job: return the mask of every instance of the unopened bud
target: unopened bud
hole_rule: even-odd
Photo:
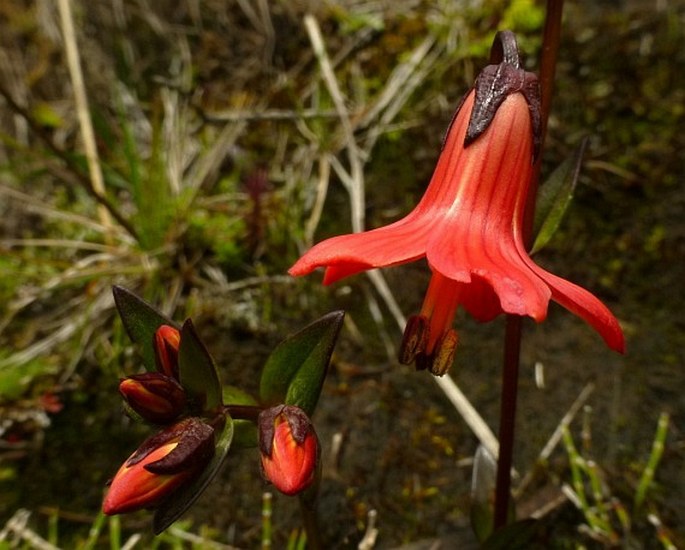
[[[278,490],[287,495],[295,495],[308,488],[316,480],[319,452],[319,442],[311,422],[305,413],[297,406],[281,405],[261,412],[258,420],[262,470],[264,475]]]
[[[156,330],[154,343],[155,349],[155,354],[158,370],[163,373],[178,380],[179,376],[178,365],[178,352],[180,344],[180,332],[175,328],[169,325],[162,325]]]
[[[196,418],[188,418],[147,439],[123,464],[111,482],[103,504],[103,512],[109,515],[131,512],[145,508],[154,508],[169,497],[180,487],[198,476],[211,459],[215,448],[213,428]]]
[[[146,373],[125,378],[121,381],[119,387],[120,392],[132,410],[148,421],[159,424],[166,424],[176,419],[185,407],[186,397],[184,389],[175,379],[160,373]]]

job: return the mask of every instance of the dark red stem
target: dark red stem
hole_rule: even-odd
[[[518,385],[518,379],[522,330],[522,317],[515,315],[507,315],[506,324],[502,382],[499,440],[500,444],[496,482],[494,518],[494,530],[499,529],[507,524],[510,495]],[[547,0],[547,7],[540,67],[541,107],[541,151],[544,144],[551,103],[556,63],[560,40],[563,0]],[[528,201],[524,223],[524,233],[528,247],[532,242],[532,229],[538,184],[540,173],[541,155],[538,155],[534,168],[528,196]]]

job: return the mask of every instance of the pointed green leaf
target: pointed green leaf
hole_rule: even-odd
[[[218,472],[227,455],[232,443],[234,431],[234,424],[230,416],[226,416],[224,425],[220,432],[216,434],[215,453],[210,462],[205,468],[200,476],[187,486],[183,486],[159,506],[153,518],[153,531],[157,535],[166,529],[182,515],[198,498]]]
[[[540,186],[537,199],[533,233],[535,239],[530,254],[540,251],[549,242],[561,223],[562,219],[572,200],[579,174],[587,140],[584,139],[572,157],[568,158],[560,164],[544,184]]]
[[[335,311],[326,315],[280,343],[268,358],[263,370],[260,385],[260,396],[264,404],[271,405],[282,403],[299,406],[309,415],[312,415],[320,394],[329,363],[344,317],[344,311]]]
[[[152,372],[156,371],[154,344],[154,334],[161,325],[168,325],[178,328],[178,324],[171,320],[157,309],[130,291],[120,286],[113,286],[112,290],[116,306],[127,333],[134,343],[138,344],[146,370]]]
[[[472,528],[479,542],[486,540],[492,534],[494,519],[494,513],[492,505],[494,498],[496,479],[496,460],[492,455],[483,445],[479,445],[474,456],[471,490],[471,501],[470,516]]]
[[[207,349],[200,339],[196,332],[192,321],[188,318],[181,329],[181,339],[179,349],[179,374],[180,382],[188,394],[191,410],[195,407],[198,414],[204,411],[213,410],[222,405],[222,388],[214,361]]]

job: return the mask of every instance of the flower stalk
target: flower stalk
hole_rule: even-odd
[[[522,333],[522,316],[507,314],[505,328],[505,334],[500,411],[499,440],[499,452],[497,468],[493,525],[494,530],[504,527],[507,523],[511,488],[511,475],[515,434],[515,428]],[[563,0],[548,0],[545,21],[540,69],[540,116],[539,147],[542,149],[546,135],[547,124],[549,117],[558,49],[560,41]],[[537,154],[533,167],[523,222],[523,237],[527,251],[532,244],[532,231],[537,191],[541,167],[541,156]],[[501,56],[511,55],[511,51],[505,50]],[[493,56],[498,55],[493,45]]]

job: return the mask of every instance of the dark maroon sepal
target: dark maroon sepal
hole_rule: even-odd
[[[297,444],[302,444],[312,429],[311,421],[304,411],[296,406],[282,404],[265,410],[261,412],[258,418],[259,438],[259,447],[261,452],[267,456],[271,456],[275,431],[275,421],[278,416],[283,415],[288,424],[294,440]]]
[[[155,474],[162,475],[169,475],[201,467],[207,464],[213,455],[215,447],[214,428],[196,418],[190,418],[181,436],[177,446],[168,454],[159,460],[146,465],[145,469]]]
[[[540,91],[537,76],[520,68],[519,54],[514,34],[509,31],[503,31],[496,34],[491,53],[491,61],[495,63],[484,68],[478,76],[475,83],[475,98],[464,142],[465,147],[474,142],[489,126],[499,108],[508,95],[515,93],[521,93],[528,103],[533,133],[533,154],[535,159],[539,152],[541,141]]]
[[[183,420],[156,434],[146,439],[129,459],[126,465],[131,466],[141,461],[154,450],[172,441],[177,440],[178,444],[170,453],[161,459],[146,465],[145,469],[153,473],[161,475],[175,474],[200,465],[206,464],[211,458],[214,451],[214,429],[198,418],[191,417]]]

